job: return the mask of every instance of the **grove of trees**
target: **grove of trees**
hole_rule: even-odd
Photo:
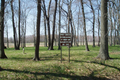
[[[0,58],[7,58],[4,51],[4,38],[5,32],[7,35],[7,43],[9,43],[8,38],[8,34],[9,29],[13,29],[11,33],[13,32],[14,44],[15,51],[20,49],[21,44],[23,49],[25,46],[26,40],[26,33],[32,31],[34,36],[34,40],[35,52],[34,60],[40,60],[39,55],[39,54],[40,34],[44,35],[44,41],[45,47],[48,47],[48,50],[54,50],[54,43],[58,42],[58,50],[60,50],[61,49],[60,44],[60,33],[71,33],[72,38],[71,39],[71,47],[72,47],[74,43],[74,46],[79,46],[82,41],[83,45],[85,42],[85,47],[86,51],[90,51],[89,47],[88,46],[88,36],[92,34],[92,39],[93,47],[97,46],[95,45],[96,41],[98,41],[98,46],[100,46],[100,51],[97,57],[103,60],[110,59],[108,50],[108,46],[110,43],[110,46],[115,45],[113,46],[120,44],[120,37],[119,33],[120,29],[120,1],[118,0],[29,0],[1,0],[0,5],[1,3],[0,14]],[[30,26],[33,22],[32,29]],[[98,40],[96,40],[95,40],[96,35]],[[7,26],[10,25],[12,26]]]

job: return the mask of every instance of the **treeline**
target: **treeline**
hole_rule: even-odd
[[[27,36],[26,37],[26,43],[34,43],[34,35],[29,35]],[[76,40],[77,42],[81,42],[83,44],[84,43],[84,39],[82,38],[85,36],[78,36],[80,37],[76,36]],[[45,45],[45,35],[40,35],[40,42],[44,42]],[[91,36],[87,36],[88,40],[88,42],[93,42],[93,37]],[[12,38],[8,38],[8,43],[14,43],[14,39],[11,37]],[[59,35],[56,35],[55,41],[58,42],[58,39]],[[4,43],[7,43],[7,37],[4,37]],[[95,38],[96,42],[98,42],[98,37],[96,35]],[[52,35],[51,34],[51,36],[52,36]],[[36,37],[35,36],[35,38],[36,38]],[[73,44],[74,44],[74,43],[73,42]]]

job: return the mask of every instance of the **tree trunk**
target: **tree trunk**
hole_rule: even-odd
[[[50,13],[51,0],[49,1],[48,12],[46,14],[46,11],[45,0],[43,0],[43,5],[44,11],[43,9],[44,14],[46,17],[48,30],[48,50],[50,50],[51,45],[51,41],[50,28],[50,23],[49,18],[50,16],[49,11]]]
[[[60,33],[61,21],[61,11],[60,4],[61,0],[59,0],[59,33],[58,46],[58,50],[61,50],[60,43]]]
[[[7,30],[6,28],[7,40],[7,48],[9,48],[9,44],[8,33],[8,26],[6,26]]]
[[[55,9],[53,17],[53,29],[52,36],[51,49],[49,50],[55,50],[53,48],[54,38],[55,34],[54,36],[55,31],[55,27],[56,17],[57,5],[57,0],[55,0]]]
[[[115,47],[116,43],[116,19],[114,18],[118,16],[116,15],[113,16],[114,20],[114,30],[115,28],[114,33],[114,40],[113,44]]]
[[[47,47],[47,40],[46,29],[46,18],[44,14],[44,27],[45,35],[45,39],[44,46]]]
[[[113,45],[115,46],[116,42],[116,29],[114,33],[115,34],[114,37],[114,41]],[[114,22],[114,24],[115,24],[115,23]]]
[[[85,45],[86,51],[89,51],[87,39],[86,26],[85,16],[83,4],[83,0],[81,0],[82,11],[84,24],[84,29],[85,41]]]
[[[73,36],[74,38],[73,33],[73,27],[71,22],[71,48],[73,45]]]
[[[79,18],[80,14],[80,10],[79,8],[78,20],[77,32],[77,41],[76,46],[79,46],[79,24],[80,26],[79,21],[80,23]]]
[[[82,35],[82,45],[84,45],[84,35]]]
[[[21,11],[20,6],[21,8],[20,4],[20,0],[17,2],[19,2],[19,6],[18,17],[19,15],[18,20],[18,37],[19,35],[18,39],[17,50],[21,49],[20,48],[20,19]]]
[[[106,60],[110,58],[109,56],[108,49],[108,19],[107,14],[108,16],[107,11],[107,0],[101,0],[101,40],[100,51],[97,57],[98,58],[100,58],[102,60]]]
[[[95,23],[95,12],[93,8],[91,0],[89,0],[90,4],[93,14],[93,47],[95,47],[95,32],[94,34],[95,31],[95,27],[94,29]]]
[[[74,36],[73,35],[74,32],[73,32],[73,25],[72,25],[72,21],[73,19],[72,19],[72,12],[70,7],[70,24],[71,24],[71,48],[73,46],[73,38]],[[71,6],[70,6],[71,7]]]
[[[48,13],[47,20],[48,32],[48,41],[49,47],[48,45],[48,50],[50,50],[51,46],[51,41],[50,28],[50,21],[49,20],[50,16],[49,12],[50,12],[51,0],[49,2]]]
[[[35,19],[33,22],[34,26],[33,24],[34,28],[34,38],[33,43],[34,41],[34,48],[36,44],[35,40],[36,42],[35,38],[36,34],[35,25]]]
[[[76,39],[76,30],[73,18],[73,15],[72,17],[74,29],[73,32],[74,30],[73,34],[74,32],[73,36],[74,40],[74,46],[78,45],[77,44]]]
[[[50,27],[49,18],[47,18],[47,22],[48,30],[48,51],[50,49],[51,45],[51,38],[50,31]]]
[[[112,19],[112,15],[111,10],[112,12],[111,7],[112,9],[110,2],[109,4],[109,9],[110,21],[111,25],[110,36],[110,46],[112,46],[112,37],[113,25]]]
[[[39,51],[40,37],[40,26],[41,12],[41,0],[37,0],[37,24],[36,28],[37,32],[36,42],[35,51],[35,56],[33,60],[38,61],[40,60],[39,55]]]
[[[24,36],[24,42],[23,40],[24,45],[22,46],[26,47],[26,18],[25,20],[25,24],[24,27],[25,25]]]
[[[1,4],[0,17],[0,58],[7,58],[6,54],[5,56],[4,47],[4,8],[5,0],[1,0]]]
[[[70,33],[70,29],[71,17],[70,18],[71,14],[71,0],[70,1],[70,3],[68,5],[68,15],[67,13],[68,21],[68,33]],[[69,1],[68,0],[68,2],[69,2]]]
[[[70,24],[70,16],[69,5],[68,6],[68,16],[67,14],[68,18],[68,27],[67,25],[68,29],[68,33],[70,33],[70,26],[69,28]]]
[[[13,4],[13,0],[11,0],[11,7],[12,15],[12,19],[13,31],[14,39],[14,43],[15,51],[17,49],[16,42],[16,30],[14,20],[14,13]]]
[[[120,37],[119,34],[120,36],[119,30],[120,32],[120,10],[118,10],[118,44],[120,44]],[[119,8],[120,6],[120,0],[119,2]]]
[[[55,33],[56,31],[55,36],[55,46],[57,46],[57,27],[56,25],[56,29]]]
[[[100,46],[100,24],[99,13],[99,9],[98,11],[98,46]]]

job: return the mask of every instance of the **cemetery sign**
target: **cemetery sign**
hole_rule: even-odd
[[[63,46],[70,46],[71,44],[71,33],[61,33],[60,36],[60,45]]]

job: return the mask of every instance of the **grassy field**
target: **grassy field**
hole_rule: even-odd
[[[26,47],[25,49],[25,53],[27,54],[23,54],[22,49],[20,50],[14,50],[14,48],[10,48],[5,50],[6,56],[7,54],[8,59],[0,59],[0,65],[3,69],[4,70],[0,71],[0,80],[119,80],[120,78],[120,48],[119,46],[115,46],[109,47],[109,52],[110,56],[112,59],[104,61],[102,61],[98,59],[96,59],[97,54],[98,56],[99,51],[99,47],[96,46],[94,49],[92,46],[89,46],[90,50],[89,52],[85,51],[85,46],[80,46],[78,47],[74,47],[70,48],[71,57],[70,60],[71,60],[69,64],[68,59],[68,48],[66,47],[62,47],[63,57],[63,61],[61,64],[60,51],[61,50],[57,50],[57,47],[54,47],[55,50],[50,50],[52,51],[47,50],[47,47],[40,47],[40,55],[39,55],[41,60],[39,61],[33,61],[34,54],[35,48],[33,47]]]

